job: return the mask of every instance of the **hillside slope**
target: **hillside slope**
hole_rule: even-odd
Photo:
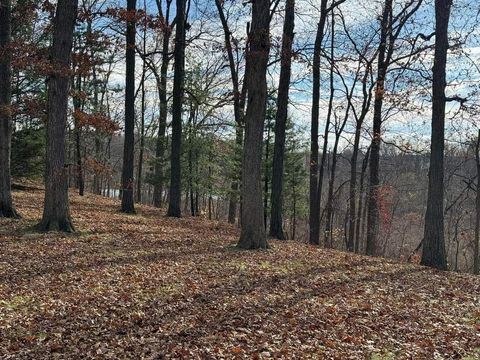
[[[139,216],[120,215],[118,201],[89,195],[83,198],[72,194],[72,212],[78,233],[72,235],[38,234],[26,229],[40,219],[42,207],[42,192],[37,190],[15,192],[15,200],[23,220],[0,220],[0,358],[93,358],[97,359],[222,358],[408,359],[428,359],[437,358],[480,359],[480,277],[439,272],[413,265],[353,255],[292,242],[272,242],[273,250],[256,252],[238,251],[230,245],[237,240],[238,231],[235,227],[202,219],[166,219],[158,209],[139,206]]]

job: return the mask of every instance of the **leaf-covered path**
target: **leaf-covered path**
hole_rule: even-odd
[[[292,242],[272,242],[273,250],[254,252],[238,251],[232,246],[238,235],[236,227],[200,219],[166,219],[160,210],[140,206],[140,215],[128,216],[118,213],[118,201],[88,195],[83,198],[72,195],[73,218],[79,232],[73,235],[39,234],[26,230],[41,217],[42,195],[41,191],[24,191],[14,193],[23,220],[0,220],[0,358],[69,359],[255,358],[314,359],[480,359],[480,278],[474,276],[437,272],[414,265],[353,255]]]

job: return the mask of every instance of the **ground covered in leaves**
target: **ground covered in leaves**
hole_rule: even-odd
[[[480,277],[432,271],[418,266],[336,252],[293,242],[272,242],[272,250],[255,252],[239,251],[232,246],[239,235],[236,227],[200,219],[166,219],[162,211],[148,207],[140,207],[138,216],[120,215],[118,201],[88,195],[83,198],[72,195],[72,212],[78,233],[71,235],[36,233],[28,229],[40,219],[42,207],[42,192],[37,190],[15,192],[15,201],[23,218],[19,220],[0,220],[0,359],[88,358],[103,359],[221,358],[384,359],[480,359]]]

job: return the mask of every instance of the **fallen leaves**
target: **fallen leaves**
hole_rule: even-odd
[[[72,196],[72,211],[79,233],[73,235],[39,234],[26,230],[40,218],[42,192],[15,192],[16,203],[23,216],[22,220],[0,220],[0,358],[145,358],[254,358],[404,359],[457,358],[474,359],[480,346],[480,280],[472,276],[432,271],[415,265],[352,255],[292,242],[273,242],[273,250],[250,252],[233,250],[230,245],[236,241],[239,229],[228,225],[190,218],[168,219],[158,210],[140,205],[140,216],[125,216],[119,213],[117,201],[88,195],[83,198]]]

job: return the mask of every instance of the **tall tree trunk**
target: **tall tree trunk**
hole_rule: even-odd
[[[262,189],[261,181],[262,175],[262,142],[266,109],[267,90],[266,73],[268,63],[270,43],[269,24],[270,0],[255,0],[252,5],[252,26],[250,34],[250,47],[247,61],[250,67],[250,72],[248,78],[248,102],[245,120],[245,143],[243,153],[242,176],[242,227],[238,246],[247,249],[268,248],[263,218]]]
[[[357,122],[354,138],[353,151],[350,163],[350,175],[349,192],[348,227],[347,250],[351,252],[355,251],[355,232],[356,210],[357,192],[356,194],[357,182],[357,166],[359,149],[360,143],[361,127]]]
[[[267,228],[268,212],[268,198],[270,178],[269,177],[269,167],[268,165],[270,157],[270,152],[271,130],[271,121],[270,116],[267,121],[267,132],[265,142],[265,158],[264,181],[264,223],[265,229]]]
[[[181,166],[182,108],[184,89],[184,82],[185,74],[184,70],[185,62],[185,0],[176,0],[177,15],[176,20],[175,48],[174,59],[175,57],[174,74],[173,101],[172,108],[172,131],[171,154],[171,165],[170,194],[169,205],[167,215],[171,217],[181,217]]]
[[[145,84],[146,78],[146,63],[144,58],[143,61],[142,67],[141,90],[141,114],[140,137],[140,145],[138,162],[137,177],[137,190],[136,194],[138,203],[142,202],[142,190],[143,168],[145,141],[145,120],[146,98]],[[146,27],[145,25],[143,36],[143,53],[147,52],[146,51]],[[144,9],[146,13],[146,5],[144,0]]]
[[[69,87],[70,71],[70,62],[73,40],[73,33],[77,12],[78,0],[58,0],[56,14],[54,19],[53,42],[51,50],[51,61],[55,68],[48,81],[47,136],[45,177],[45,196],[43,216],[38,228],[42,231],[56,231],[73,232],[74,228],[70,217],[68,193],[68,171],[65,161],[65,141]]]
[[[281,63],[279,86],[277,100],[277,109],[275,123],[275,135],[272,177],[271,204],[270,229],[269,232],[272,237],[282,240],[286,239],[283,229],[283,220],[282,216],[283,208],[283,188],[286,127],[288,113],[289,91],[291,73],[292,51],[292,47],[294,36],[295,0],[287,0],[286,3],[282,42]]]
[[[362,84],[363,100],[361,113],[359,117],[356,121],[353,149],[350,165],[349,201],[348,218],[348,226],[347,249],[349,251],[358,251],[358,242],[356,236],[358,236],[358,231],[356,231],[357,215],[356,203],[357,201],[357,169],[361,132],[362,126],[370,108],[372,96],[372,87],[368,88],[367,83],[369,76],[371,73],[371,62],[368,62],[366,70],[363,79]],[[359,197],[361,198],[363,189],[361,189]],[[363,186],[363,177],[362,179],[362,188]]]
[[[480,242],[480,131],[479,129],[476,144],[476,170],[477,174],[476,191],[476,215],[475,222],[474,255],[473,253],[474,259],[474,274],[478,275],[480,272],[480,256],[479,252]]]
[[[225,46],[227,53],[232,82],[234,99],[234,115],[236,124],[235,135],[236,133],[235,141],[236,151],[242,151],[243,139],[243,133],[244,101],[241,100],[242,94],[240,93],[239,80],[236,64],[234,59],[232,43],[231,42],[231,33],[223,9],[223,0],[215,0],[215,2],[223,28],[225,40]],[[236,174],[234,174],[231,186],[229,205],[228,222],[234,224],[236,219],[236,217],[239,185],[240,177]],[[237,165],[241,163],[241,156],[239,156],[239,160],[235,159],[235,170],[237,170]],[[245,77],[247,76],[247,72],[245,70]],[[246,89],[245,83],[243,88]],[[239,169],[242,166],[238,166]]]
[[[171,0],[167,0],[166,3],[165,25],[163,29],[162,59],[160,71],[160,80],[157,85],[158,87],[160,107],[159,122],[159,126],[157,134],[155,155],[156,159],[155,164],[155,180],[153,196],[153,200],[154,206],[158,208],[162,206],[164,189],[164,154],[166,146],[166,138],[165,140],[168,110],[167,89],[167,77],[170,60],[169,48],[172,31],[172,27],[169,23]],[[158,10],[161,15],[163,15],[161,4],[158,0],[157,2]]]
[[[322,44],[324,36],[324,32],[327,14],[327,0],[321,0],[320,19],[317,30],[314,48],[314,55],[312,68],[313,74],[312,103],[311,130],[310,165],[310,192],[309,215],[309,240],[310,244],[319,245],[320,241],[320,213],[321,189],[319,189],[318,177],[319,149],[318,139],[319,135],[319,117],[320,95],[320,64]]]
[[[436,29],[432,88],[433,92],[431,145],[429,179],[427,202],[427,208],[425,218],[424,240],[421,264],[443,270],[447,269],[444,233],[444,140],[445,115],[446,99],[445,93],[446,81],[446,70],[448,47],[448,29],[452,0],[435,0],[435,7]]]
[[[379,229],[378,189],[380,185],[379,171],[380,165],[380,156],[381,136],[382,114],[385,86],[385,81],[388,65],[386,61],[387,45],[388,38],[391,31],[391,21],[393,0],[386,0],[382,15],[380,43],[378,57],[378,69],[375,94],[373,121],[373,136],[371,146],[369,168],[368,210],[367,215],[367,238],[366,251],[367,255],[379,255],[378,233]]]
[[[18,216],[13,203],[11,192],[11,172],[10,168],[12,128],[11,103],[12,90],[11,87],[11,56],[9,46],[11,42],[11,0],[0,0],[0,53],[6,51],[0,60],[0,217],[16,217]]]
[[[82,196],[84,195],[84,190],[85,186],[83,166],[82,156],[81,149],[81,139],[82,135],[81,126],[78,120],[74,118],[74,126],[75,148],[74,153],[75,151],[76,167],[76,186],[78,187],[79,195]],[[74,112],[81,112],[81,104],[80,95],[82,88],[82,83],[81,76],[77,74],[77,77],[73,76],[72,79],[72,84],[76,91],[75,96],[73,100]]]
[[[127,21],[126,44],[126,74],[125,97],[125,137],[123,157],[122,180],[122,200],[121,211],[125,213],[135,213],[134,202],[134,148],[135,144],[134,139],[135,113],[135,50],[136,26],[135,17],[133,16]],[[136,11],[136,0],[127,0],[127,11],[133,15]]]
[[[356,218],[355,227],[355,244],[354,249],[355,253],[360,253],[362,248],[364,231],[363,227],[365,226],[365,221],[363,221],[363,226],[361,226],[364,218],[364,207],[365,209],[364,200],[365,195],[364,192],[364,187],[365,177],[369,161],[370,151],[370,147],[369,147],[362,162],[362,167],[360,177],[359,192],[358,209],[358,213]]]
[[[239,164],[241,165],[241,155],[243,144],[243,125],[236,122],[235,137],[235,150],[234,159],[235,163],[234,165],[235,173],[233,176],[233,180],[231,184],[229,203],[228,222],[234,224],[236,220],[238,198],[239,186],[239,181],[241,170]],[[243,114],[242,117],[243,120]]]
[[[342,133],[346,125],[349,115],[351,103],[349,100],[347,107],[344,118],[338,129],[336,130],[335,137],[334,147],[332,153],[332,162],[329,182],[328,195],[326,207],[326,223],[324,239],[325,246],[333,247],[333,238],[332,234],[334,211],[334,189],[336,177],[336,173],[338,157],[338,148]],[[351,98],[353,95],[354,86],[349,96]]]

